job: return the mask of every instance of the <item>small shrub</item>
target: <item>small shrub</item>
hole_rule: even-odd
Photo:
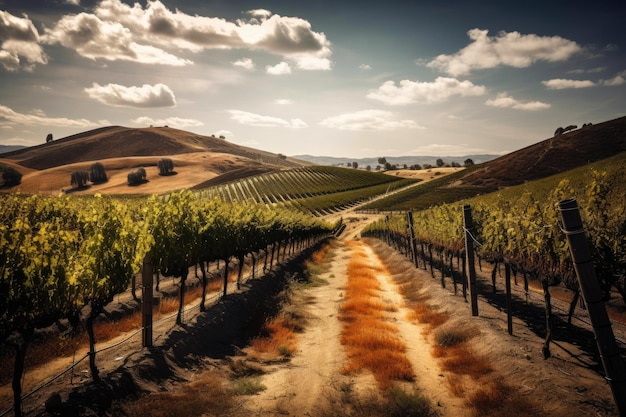
[[[234,390],[235,395],[254,395],[258,393],[267,389],[267,387],[260,381],[258,377],[247,376],[239,378],[234,381],[235,385]]]

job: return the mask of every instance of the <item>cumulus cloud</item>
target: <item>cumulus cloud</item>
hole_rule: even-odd
[[[117,84],[109,84],[102,86],[93,82],[93,86],[84,90],[90,97],[99,101],[104,104],[112,106],[148,108],[159,107],[174,107],[176,103],[175,97],[173,91],[166,85],[160,83],[155,85],[144,84],[142,87],[132,86],[129,87]]]
[[[36,28],[28,16],[20,17],[15,16],[5,11],[0,10],[0,65],[9,71],[16,71],[20,69],[32,71],[37,64],[47,64],[47,56],[40,45],[40,37]]]
[[[604,86],[618,86],[624,84],[626,81],[625,76],[626,78],[626,71],[623,72],[610,79],[602,80],[600,80],[600,84]]]
[[[192,63],[191,61],[179,58],[159,48],[149,45],[139,43],[135,41],[136,36],[126,27],[119,22],[102,20],[97,16],[85,13],[63,16],[52,29],[46,29],[45,42],[52,44],[58,43],[68,48],[74,49],[80,55],[90,59],[103,59],[111,61],[122,60],[137,62],[147,64],[159,64],[175,66],[184,66]]]
[[[394,114],[388,111],[369,109],[351,113],[347,113],[327,118],[321,121],[320,125],[330,128],[342,130],[356,131],[371,130],[386,130],[409,129],[425,129],[412,120],[396,120]]]
[[[175,117],[171,117],[163,119],[154,119],[150,117],[144,116],[133,119],[131,122],[137,125],[146,126],[166,126],[179,128],[183,128],[203,126],[205,124],[198,120]]]
[[[359,67],[360,70],[366,71],[371,70],[371,66],[368,64],[360,64]]]
[[[235,66],[241,67],[247,70],[251,71],[255,69],[255,65],[251,58],[243,58],[241,59],[233,62],[231,63]]]
[[[298,118],[287,121],[287,120],[275,117],[256,114],[239,110],[229,110],[231,120],[234,120],[241,124],[259,127],[282,127],[298,129],[308,127],[308,125],[302,120]]]
[[[300,69],[317,70],[330,68],[331,44],[324,33],[315,32],[308,21],[297,17],[284,17],[263,9],[252,10],[246,13],[248,18],[231,21],[221,18],[186,14],[178,9],[173,11],[167,8],[160,0],[148,1],[145,9],[138,1],[131,5],[118,0],[102,0],[91,14],[85,13],[64,16],[53,28],[46,31],[46,38],[49,43],[58,43],[75,50],[81,55],[91,59],[128,60],[153,64],[186,65],[192,62],[165,51],[197,53],[207,49],[239,49],[262,50],[289,59]]]
[[[511,108],[521,110],[532,111],[536,111],[548,108],[552,105],[538,101],[525,102],[521,102],[510,96],[506,93],[499,93],[495,99],[490,99],[485,102],[486,105],[494,107],[507,108]]]
[[[282,75],[291,74],[291,68],[288,63],[284,62],[282,62],[274,66],[266,66],[266,72],[271,75]]]
[[[278,99],[274,100],[274,103],[280,105],[289,105],[293,103],[293,101],[289,99]]]
[[[92,121],[85,119],[74,119],[49,117],[41,110],[34,110],[31,114],[19,113],[6,106],[0,105],[0,119],[8,123],[12,123],[22,125],[37,125],[55,127],[75,127],[80,128],[111,125],[108,120]]]
[[[593,81],[587,80],[558,79],[550,79],[552,80],[542,81],[542,83],[549,89],[566,89],[575,88],[573,89],[594,87],[596,85]]]
[[[439,77],[432,82],[419,82],[407,80],[401,80],[398,86],[394,81],[386,81],[377,89],[370,92],[367,97],[371,99],[377,100],[389,105],[404,105],[414,103],[429,103],[442,102],[453,96],[459,96],[463,97],[484,95],[486,92],[486,88],[480,85],[476,85],[467,80],[461,81],[455,78]]]
[[[533,34],[523,35],[518,32],[501,32],[496,36],[492,37],[488,36],[488,30],[476,29],[468,30],[468,35],[472,42],[466,47],[451,55],[441,54],[426,65],[429,67],[437,69],[454,76],[466,75],[473,70],[493,68],[500,66],[509,66],[523,69],[540,60],[552,62],[567,60],[574,55],[583,51],[582,47],[575,42],[556,36],[540,36]]]

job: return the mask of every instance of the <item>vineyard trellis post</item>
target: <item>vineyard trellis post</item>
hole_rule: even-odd
[[[153,311],[153,270],[152,259],[149,253],[144,257],[142,269],[142,347],[152,347],[153,343],[153,331],[152,327]]]
[[[512,313],[511,285],[511,267],[509,263],[505,262],[505,280],[506,298],[507,320],[507,326],[508,332],[511,336],[513,334]]]
[[[574,198],[558,202],[564,230],[569,246],[580,288],[592,325],[602,364],[614,398],[620,416],[626,416],[626,368],[619,351],[605,305],[597,276],[594,269],[577,202]]]
[[[476,280],[476,275],[474,259],[474,241],[470,231],[473,227],[473,222],[471,212],[471,206],[466,204],[463,208],[465,239],[466,257],[468,268],[469,282],[470,300],[472,316],[478,316],[478,304]]]
[[[410,246],[413,258],[414,263],[416,268],[419,268],[418,259],[417,248],[417,244],[415,238],[413,223],[413,215],[411,211],[407,211],[407,220],[409,231]]]

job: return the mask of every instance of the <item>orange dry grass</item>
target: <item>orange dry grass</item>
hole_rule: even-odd
[[[345,296],[346,300],[340,307],[340,318],[345,324],[342,332],[341,343],[346,347],[347,355],[349,360],[342,370],[345,375],[367,369],[371,372],[378,383],[383,389],[389,388],[395,380],[413,380],[414,374],[411,364],[405,355],[406,347],[402,341],[397,336],[398,328],[386,320],[386,312],[396,311],[395,307],[379,301],[377,297],[380,286],[376,274],[382,274],[387,273],[385,269],[379,262],[373,263],[357,243],[352,243],[348,246],[353,248],[354,254],[348,266],[348,282]]]
[[[444,347],[437,345],[433,350],[433,357],[443,358],[440,362],[443,369],[461,375],[467,375],[476,379],[493,371],[492,367],[484,358],[475,356],[465,342],[457,345],[449,347]]]
[[[421,303],[413,306],[410,316],[410,318],[418,320],[421,323],[428,324],[428,330],[430,331],[440,326],[446,322],[449,318],[449,314],[445,312],[438,311],[424,303]]]
[[[297,338],[294,330],[297,325],[285,317],[279,317],[266,324],[264,330],[268,336],[255,338],[251,344],[251,346],[256,352],[273,354],[279,356],[291,356],[297,349]]]

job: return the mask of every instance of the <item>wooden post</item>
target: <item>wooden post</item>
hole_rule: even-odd
[[[559,206],[564,229],[568,242],[583,299],[587,305],[587,309],[592,325],[602,364],[608,381],[620,416],[626,416],[626,367],[621,357],[603,299],[600,287],[592,261],[576,199],[568,199],[559,202]]]
[[[152,326],[153,302],[153,268],[151,255],[149,253],[144,257],[142,269],[142,347],[152,347],[153,343],[153,330]]]
[[[419,267],[418,260],[418,255],[413,224],[413,216],[411,211],[407,211],[407,221],[409,229],[410,246],[412,253],[415,266],[417,268]]]
[[[470,300],[472,316],[478,316],[477,292],[476,285],[476,274],[474,260],[474,242],[470,231],[473,226],[473,222],[471,214],[471,205],[466,205],[463,207],[464,217],[465,244],[466,250],[466,258],[468,267]]]
[[[508,332],[511,336],[513,333],[512,316],[511,287],[511,268],[509,264],[505,262],[505,278],[506,298],[507,320]]]

